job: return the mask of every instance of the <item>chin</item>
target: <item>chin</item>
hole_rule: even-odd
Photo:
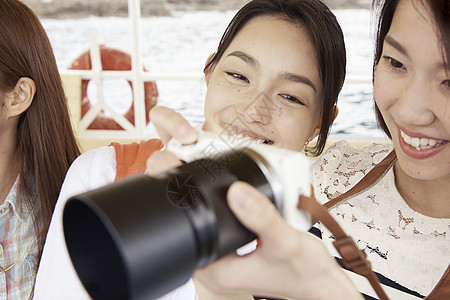
[[[412,178],[419,180],[426,180],[424,181],[433,180],[445,179],[450,183],[450,175],[449,168],[443,168],[442,160],[438,159],[424,160],[420,160],[412,159],[406,155],[397,152],[398,162],[399,166],[404,174]]]

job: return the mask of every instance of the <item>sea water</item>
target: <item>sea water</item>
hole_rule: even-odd
[[[198,12],[175,12],[171,17],[143,17],[140,22],[140,48],[144,65],[150,72],[201,73],[205,62],[210,53],[214,52],[227,25],[236,11],[218,12]],[[340,113],[332,128],[332,135],[337,136],[342,135],[367,138],[379,138],[383,136],[377,127],[374,115],[373,92],[371,83],[372,63],[374,45],[372,17],[370,11],[365,9],[350,9],[346,10],[334,10],[344,32],[347,50],[347,78],[365,78],[368,82],[346,82],[340,96],[338,105]],[[132,40],[130,22],[127,18],[113,17],[89,17],[81,19],[67,19],[63,20],[47,19],[41,20],[53,46],[59,69],[63,72],[70,66],[71,62],[90,47],[90,36],[94,33],[100,44],[130,52]],[[203,121],[203,102],[205,94],[205,82],[200,78],[193,80],[160,80],[156,82],[159,93],[158,104],[170,107],[180,112],[195,126]],[[105,97],[108,103],[121,113],[126,112],[131,105],[131,91],[127,81],[118,79],[105,81]],[[95,103],[95,86],[90,85],[88,90],[90,97]]]

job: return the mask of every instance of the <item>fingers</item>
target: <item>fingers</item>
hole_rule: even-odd
[[[237,182],[232,185],[228,191],[228,203],[230,208],[243,225],[252,231],[264,241],[265,240],[269,242],[276,242],[283,238],[278,233],[289,230],[288,226],[274,205],[268,198],[255,188],[244,182]]]
[[[165,144],[173,137],[175,138],[183,144],[190,144],[196,141],[197,137],[197,133],[195,129],[191,126],[187,120],[182,117],[182,115],[176,112],[169,108],[160,106],[155,106],[150,112],[150,118],[156,129],[163,143]]]
[[[146,174],[153,176],[171,169],[181,166],[181,161],[173,154],[169,152],[165,151],[159,151],[152,154],[147,161],[147,167]]]

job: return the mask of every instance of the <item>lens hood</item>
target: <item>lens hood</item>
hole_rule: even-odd
[[[276,173],[265,158],[257,152],[249,148],[239,150],[233,149],[215,156],[196,160],[157,176],[137,175],[71,198],[66,203],[63,214],[63,224],[67,247],[76,272],[87,291],[93,299],[155,299],[188,281],[194,270],[233,252],[256,238],[254,234],[241,225],[228,208],[226,201],[227,190],[234,181],[245,181],[262,191],[280,210],[283,196],[282,184]]]

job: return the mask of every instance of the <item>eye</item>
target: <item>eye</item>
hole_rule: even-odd
[[[450,79],[446,80],[445,79],[442,83],[445,87],[450,89]]]
[[[391,57],[387,56],[383,56],[384,59],[388,62],[390,66],[396,69],[404,69],[404,65],[399,61]]]
[[[306,104],[297,98],[293,96],[285,94],[281,94],[280,96],[281,96],[290,102],[299,104],[303,106],[307,105]]]
[[[247,82],[248,84],[249,82],[249,80],[244,76],[238,73],[230,72],[225,72],[226,74],[230,76],[234,79]]]

